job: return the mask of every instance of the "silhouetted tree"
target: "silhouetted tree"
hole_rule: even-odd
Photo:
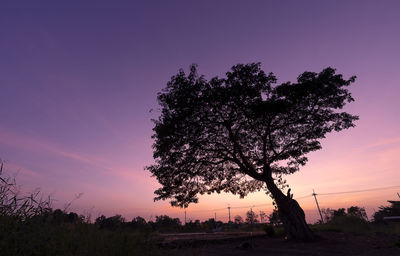
[[[155,226],[156,230],[163,231],[177,231],[181,226],[181,222],[179,218],[172,218],[166,215],[159,215],[161,216],[156,216]]]
[[[97,219],[96,217],[95,224],[96,225],[100,227],[102,226],[106,219],[107,218],[103,215],[99,216]]]
[[[345,80],[331,68],[326,68],[321,73],[305,72],[299,76],[296,83],[287,82],[273,87],[277,80],[272,73],[266,75],[260,68],[259,62],[245,65],[240,64],[233,66],[231,71],[226,73],[226,78],[215,77],[208,81],[202,76],[198,76],[196,66],[191,66],[189,75],[182,70],[169,81],[166,88],[158,95],[158,101],[161,107],[161,115],[154,123],[154,156],[156,164],[146,167],[158,180],[162,187],[155,191],[155,200],[170,199],[173,206],[187,207],[191,203],[198,203],[198,194],[210,193],[223,191],[244,196],[251,192],[267,188],[277,205],[288,236],[304,240],[311,240],[315,237],[306,223],[304,212],[289,192],[286,196],[281,190],[286,186],[282,175],[294,173],[307,162],[306,154],[321,148],[320,139],[333,130],[339,131],[353,126],[358,117],[340,111],[347,102],[354,101],[346,87],[354,81],[355,77]]]
[[[333,223],[342,221],[347,218],[347,219],[355,221],[356,219],[364,221],[368,220],[367,219],[367,215],[364,207],[352,206],[348,208],[347,207],[347,212],[345,208],[340,208],[336,210],[328,208],[327,209],[323,209],[321,210],[324,217],[325,222],[329,223]]]
[[[278,210],[274,209],[272,213],[269,215],[268,216],[269,224],[274,225],[274,226],[278,225],[282,223],[279,216]]]
[[[380,206],[378,211],[374,213],[373,218],[375,222],[379,222],[383,221],[383,218],[386,217],[396,216],[400,216],[400,201],[388,201],[390,204],[390,206]]]
[[[185,231],[197,231],[201,229],[201,225],[200,220],[196,220],[194,221],[190,220],[190,221],[186,223],[184,227]]]
[[[345,208],[340,208],[337,210],[333,210],[333,217],[340,217],[345,216],[347,215],[345,211]]]
[[[145,219],[139,216],[138,216],[134,218],[133,218],[131,222],[130,221],[129,226],[135,229],[142,229],[146,227],[147,225],[147,223]]]
[[[241,224],[243,224],[243,218],[239,215],[238,215],[234,217],[234,223],[238,225]]]
[[[162,215],[160,216],[156,216],[156,220],[155,223],[162,225],[181,225],[179,218],[172,218],[166,215]]]
[[[100,229],[106,229],[115,230],[121,227],[125,223],[125,219],[120,215],[116,215],[111,217],[106,218],[104,215],[99,216],[101,217],[96,218],[95,223]]]
[[[264,211],[260,211],[260,215],[259,213],[260,218],[260,222],[263,223],[267,216],[265,212]]]
[[[254,211],[250,210],[248,212],[247,210],[246,217],[246,223],[251,224],[258,223],[258,216]]]
[[[217,224],[216,220],[213,218],[211,218],[207,220],[203,222],[202,221],[202,226],[209,231],[210,231],[216,228]]]
[[[146,224],[146,220],[143,218],[139,216],[136,217],[132,219],[132,223],[135,223],[139,225],[144,225]]]
[[[367,215],[365,209],[366,208],[356,206],[352,206],[348,208],[347,209],[347,215],[350,216],[356,217],[362,219],[367,220]]]
[[[330,222],[332,220],[333,216],[333,211],[335,211],[329,208],[322,208],[321,210],[323,217],[323,218],[325,221],[326,222]],[[320,220],[316,223],[322,224],[321,220]]]
[[[84,222],[84,218],[83,216],[79,216],[78,214],[73,212],[67,213],[64,211],[60,209],[57,209],[53,211],[52,210],[48,211],[48,213],[43,216],[46,220],[51,222],[52,223],[56,224],[67,223],[82,223]]]

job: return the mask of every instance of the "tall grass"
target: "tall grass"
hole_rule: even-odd
[[[85,218],[72,213],[68,214],[60,210],[53,211],[51,208],[51,199],[42,195],[38,189],[27,195],[22,194],[17,184],[15,179],[5,175],[3,171],[3,162],[0,166],[0,255],[117,255],[160,255],[156,245],[156,237],[150,232],[141,232],[130,229],[118,229],[113,231],[102,229],[91,223]]]

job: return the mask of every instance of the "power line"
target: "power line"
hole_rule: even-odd
[[[315,196],[318,195],[329,195],[344,194],[355,193],[372,191],[385,190],[391,189],[400,188],[400,184],[396,186],[390,186],[382,187],[367,189],[360,190],[342,191],[338,192],[316,193],[310,194],[294,198],[297,200]],[[249,205],[245,206],[241,206],[231,207],[228,203],[228,207],[213,209],[202,210],[198,210],[188,211],[188,213],[209,212],[214,212],[214,217],[216,217],[216,212],[229,210],[228,211],[229,217],[230,215],[230,210],[235,209],[256,208],[258,207],[271,206],[271,203],[264,203],[266,204]],[[224,218],[228,216],[223,216],[219,218]],[[186,216],[186,212],[185,210],[185,214]]]
[[[341,194],[354,193],[365,192],[372,191],[385,190],[397,188],[400,188],[400,186],[389,186],[387,187],[374,188],[370,189],[358,190],[347,191],[337,192],[319,193],[316,195],[330,195]]]
[[[386,186],[388,187],[371,188],[372,189],[356,190],[348,191],[334,192],[320,193],[316,193],[316,195],[330,195],[341,194],[352,193],[365,192],[372,191],[385,190],[397,188],[400,188],[400,186]],[[294,199],[299,200],[297,199],[302,199],[306,198],[311,197],[314,195],[312,194],[311,194],[303,196],[294,198]]]
[[[230,207],[232,209],[241,209],[246,208],[250,208],[254,207],[252,208],[258,207],[269,206],[272,204],[268,203],[270,204],[264,204],[252,205],[244,206]]]
[[[310,195],[306,195],[301,197],[297,197],[295,198],[296,200],[300,199],[309,198],[307,197],[311,197],[314,195],[312,194],[308,194]]]
[[[192,210],[188,211],[190,210],[187,211],[191,213],[198,212],[207,212],[214,211],[212,212],[220,211],[228,209],[226,207],[224,208],[213,209],[201,210]]]

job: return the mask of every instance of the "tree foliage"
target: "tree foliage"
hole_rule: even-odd
[[[260,218],[260,222],[263,223],[264,223],[265,219],[266,221],[267,215],[264,211],[260,211],[260,215],[259,213]]]
[[[378,211],[374,213],[373,218],[375,222],[379,222],[383,221],[383,218],[386,217],[400,216],[400,201],[387,201],[391,204],[388,206],[380,206]]]
[[[103,215],[99,216],[95,221],[95,225],[96,225],[101,229],[106,229],[115,230],[122,227],[125,223],[125,218],[124,218],[120,215],[118,214],[107,218]]]
[[[258,220],[258,216],[254,211],[250,210],[246,212],[246,223],[251,224],[257,223],[259,222]]]
[[[347,215],[350,216],[356,217],[358,218],[368,220],[367,215],[364,207],[352,206],[348,208],[347,209]]]
[[[240,215],[236,215],[234,218],[234,223],[238,225],[241,224],[243,224],[243,219]]]
[[[347,212],[345,208],[341,208],[337,209],[338,210],[328,208],[326,209],[322,209],[322,214],[323,212],[325,222],[329,223],[333,223],[337,222],[338,219],[343,218],[358,219],[366,221],[367,219],[367,215],[364,207],[352,206],[348,208],[347,207]]]
[[[327,133],[353,127],[353,122],[359,118],[341,110],[345,104],[354,100],[347,88],[356,78],[343,79],[342,74],[335,74],[335,69],[328,67],[319,73],[305,72],[299,76],[296,83],[288,82],[276,85],[277,79],[272,73],[266,74],[260,67],[260,63],[234,65],[231,71],[227,72],[225,78],[215,77],[209,80],[198,75],[196,65],[191,66],[188,75],[182,69],[168,82],[167,87],[158,94],[161,114],[154,122],[154,152],[155,164],[146,168],[158,179],[162,187],[155,191],[155,200],[170,199],[173,206],[187,207],[192,202],[198,202],[198,194],[218,192],[230,192],[244,197],[250,192],[266,189],[266,182],[272,174],[278,175],[275,182],[283,184],[282,175],[294,173],[307,162],[306,154],[321,148],[320,139],[324,139]]]

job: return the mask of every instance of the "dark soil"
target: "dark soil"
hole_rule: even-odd
[[[221,256],[226,255],[233,255],[237,256],[244,255],[278,255],[282,256],[289,255],[319,255],[323,256],[338,255],[357,255],[378,256],[387,255],[400,256],[400,235],[389,235],[384,233],[368,234],[343,233],[339,232],[319,232],[317,241],[308,243],[292,241],[288,241],[282,238],[271,238],[264,235],[263,236],[243,237],[229,237],[214,239],[199,239],[198,237],[193,239],[178,239],[168,244],[163,244],[163,255],[212,255],[217,255]]]

